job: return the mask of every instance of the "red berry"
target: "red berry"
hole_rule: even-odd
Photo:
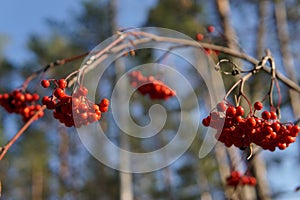
[[[51,100],[52,99],[48,96],[44,96],[42,99],[42,103],[43,105],[47,105]]]
[[[33,100],[33,96],[29,93],[26,93],[25,96],[26,101],[31,102]]]
[[[225,111],[227,107],[225,103],[223,102],[221,102],[217,104],[217,110],[220,112],[224,112]]]
[[[83,96],[86,96],[88,93],[88,89],[85,87],[81,86],[77,91],[77,93]]]
[[[248,127],[252,128],[255,127],[256,123],[256,122],[255,118],[251,117],[252,118],[248,118],[246,121],[246,125],[247,123]]]
[[[60,79],[60,81],[59,79],[57,83],[59,88],[63,89],[67,87],[67,81],[64,79]]]
[[[209,126],[211,118],[209,115],[208,117],[207,117],[202,120],[202,124],[207,127]]]
[[[108,106],[104,107],[101,107],[100,105],[100,111],[103,112],[107,112],[108,108]]]
[[[276,120],[277,118],[277,114],[274,112],[270,112],[270,119],[272,120]]]
[[[211,25],[207,27],[207,31],[211,33],[215,31],[215,27]]]
[[[198,41],[202,41],[204,38],[203,34],[199,33],[196,35],[196,40]]]
[[[237,116],[241,116],[244,115],[244,108],[241,106],[237,106],[236,109],[236,114]]]
[[[227,108],[226,113],[227,116],[232,117],[236,115],[236,111],[235,107],[230,106],[230,107]]]
[[[300,127],[296,125],[292,126],[292,127],[290,131],[290,135],[293,137],[297,137],[299,132],[300,132]]]
[[[272,117],[271,116],[270,112],[266,111],[264,111],[261,115],[264,120],[268,120]]]
[[[32,100],[34,101],[38,101],[39,99],[39,95],[36,93],[35,92],[32,96]]]
[[[47,88],[50,86],[50,81],[48,80],[42,80],[41,83],[42,87]]]
[[[104,98],[104,100],[103,98],[100,104],[100,107],[105,107],[109,106],[110,101],[108,99]]]
[[[53,93],[55,97],[58,97],[56,98],[60,99],[65,96],[65,94],[64,90],[60,88],[56,88],[54,91],[54,93]]]
[[[263,107],[263,103],[261,102],[255,102],[254,106],[255,110],[261,110]]]

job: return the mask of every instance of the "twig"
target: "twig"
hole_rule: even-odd
[[[23,89],[26,89],[30,81],[34,79],[34,78],[40,74],[45,72],[49,70],[49,69],[54,67],[57,66],[65,65],[65,64],[76,60],[82,58],[86,57],[90,52],[85,52],[85,53],[68,58],[57,60],[46,65],[42,68],[38,70],[29,76],[24,82],[22,86]]]
[[[41,111],[42,112],[46,107],[45,105],[43,106],[28,120],[25,124],[13,137],[5,146],[1,148],[0,157],[0,161],[1,161],[9,149],[18,139],[26,130],[35,120],[35,119]]]

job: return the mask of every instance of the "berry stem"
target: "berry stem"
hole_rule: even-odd
[[[50,63],[35,72],[28,77],[27,78],[24,82],[22,86],[23,89],[26,89],[31,80],[32,80],[37,76],[42,73],[44,73],[49,70],[49,69],[54,67],[57,66],[65,65],[67,63],[83,58],[87,56],[90,52],[85,52],[85,53],[74,56],[67,58],[58,60]]]

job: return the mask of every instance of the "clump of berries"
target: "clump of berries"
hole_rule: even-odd
[[[229,186],[237,187],[239,185],[244,185],[255,186],[256,184],[256,178],[252,176],[244,175],[243,175],[238,171],[232,171],[228,177],[226,179],[226,184]]]
[[[50,82],[53,81],[56,86],[51,96],[43,96],[42,102],[48,109],[53,110],[53,114],[54,118],[58,120],[66,126],[69,127],[75,126],[78,128],[83,125],[87,125],[96,121],[100,120],[102,113],[107,111],[109,104],[109,100],[105,98],[101,100],[100,104],[95,104],[88,100],[87,96],[88,92],[88,89],[82,86],[77,89],[72,96],[65,93],[65,89],[67,86],[67,82],[64,78],[59,80],[44,80],[41,83],[42,86],[46,88],[50,86]]]
[[[216,107],[216,111],[212,111],[208,117],[204,118],[202,122],[204,126],[209,126],[217,130],[216,139],[224,144],[228,147],[233,145],[242,149],[249,146],[253,143],[260,146],[264,149],[274,151],[276,147],[282,150],[288,147],[291,143],[295,142],[297,136],[300,130],[300,127],[291,123],[281,123],[277,117],[276,112],[270,112],[266,110],[261,113],[261,117],[255,116],[255,110],[262,110],[263,106],[262,102],[256,102],[254,105],[254,112],[251,111],[247,117],[243,117],[244,113],[244,108],[240,106],[234,106],[226,102],[219,102]]]
[[[143,74],[139,71],[132,71],[132,72],[128,74],[130,81],[130,82],[132,86],[137,88],[137,89],[142,95],[146,95],[148,94],[151,99],[164,100],[176,95],[176,92],[170,88],[163,82],[159,80],[156,79],[152,76],[147,77],[142,75]]]
[[[21,115],[24,122],[27,122],[37,111],[41,109],[41,104],[40,106],[37,102],[39,99],[39,95],[35,93],[34,94],[18,89],[17,89],[9,93],[0,94],[0,105],[5,108],[6,111],[10,113],[16,113]],[[35,117],[35,121],[36,120],[44,115],[42,111]]]
[[[204,49],[204,53],[207,55],[213,55],[213,54],[218,56],[220,53],[219,51],[208,48],[202,48]],[[206,34],[198,33],[197,33],[195,37],[196,41],[203,41],[208,37],[206,37],[207,35]],[[215,33],[215,27],[211,25],[207,27],[207,30],[206,28],[209,37],[207,38],[211,38],[210,34],[211,35],[214,31]],[[209,40],[210,42],[210,39]]]

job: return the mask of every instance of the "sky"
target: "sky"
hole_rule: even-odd
[[[26,61],[30,58],[31,54],[26,48],[26,42],[29,36],[34,33],[43,34],[47,34],[48,30],[46,20],[49,18],[57,20],[66,20],[71,18],[73,12],[79,11],[81,0],[53,0],[49,1],[33,0],[28,0],[24,1],[18,0],[0,0],[0,35],[5,35],[5,43],[4,54],[12,63],[21,63]],[[130,27],[139,27],[143,23],[147,16],[146,16],[148,9],[152,7],[158,0],[144,0],[140,1],[134,0],[118,0],[118,20],[119,26],[123,28]],[[279,169],[275,166],[269,171],[273,175]],[[285,171],[289,171],[293,169],[293,165],[285,166]],[[298,184],[290,181],[290,184],[286,184],[287,188],[292,188],[292,186]],[[278,174],[278,175],[273,178],[279,180],[282,174]],[[295,179],[288,177],[284,177],[288,180],[295,180]],[[236,16],[235,20],[239,20],[240,18]],[[237,22],[233,24],[240,24]]]
[[[47,34],[47,25],[46,20],[49,19],[63,20],[70,19],[73,12],[79,11],[81,0],[73,1],[75,0],[53,0],[49,1],[33,0],[28,0],[24,1],[18,0],[2,0],[0,3],[0,35],[4,35],[5,41],[0,42],[5,44],[4,50],[4,54],[12,63],[21,63],[27,60],[31,56],[30,52],[26,50],[26,42],[29,36],[34,33],[43,34]],[[155,4],[158,0],[148,0],[138,1],[139,3],[135,0],[118,0],[118,19],[120,27],[139,27],[147,17],[146,14],[149,8]]]

